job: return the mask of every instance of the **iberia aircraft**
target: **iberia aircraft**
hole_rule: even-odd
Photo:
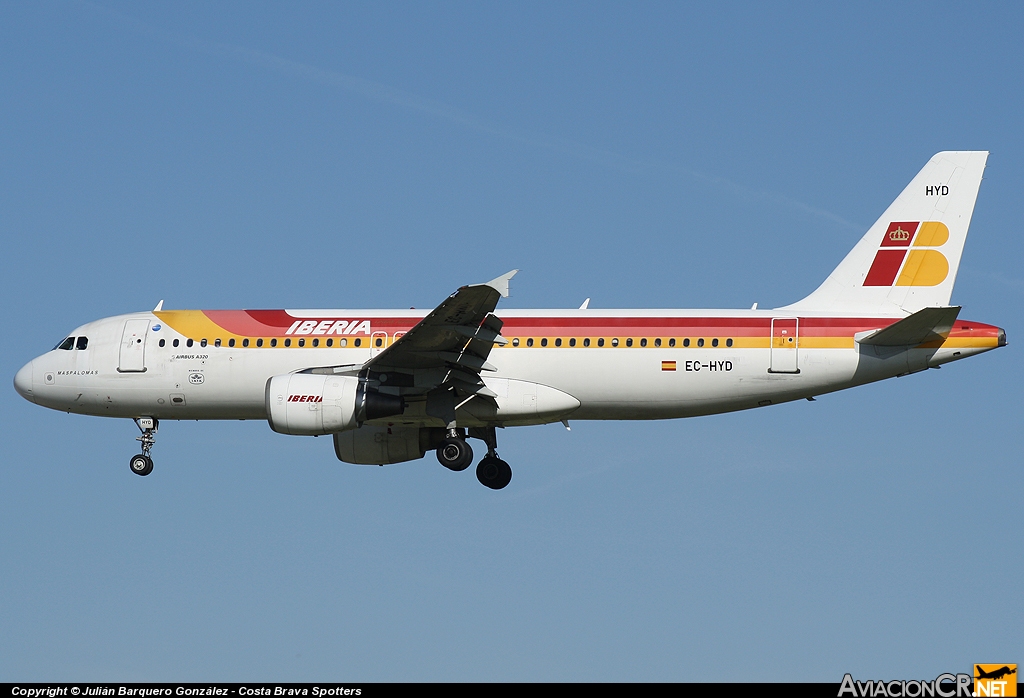
[[[988,152],[943,152],[934,156],[817,290],[799,302],[777,309],[723,310],[594,310],[495,310],[515,270],[484,284],[463,286],[430,312],[381,310],[164,310],[161,302],[154,311],[103,319],[80,326],[52,350],[24,365],[13,381],[19,394],[38,405],[69,412],[134,419],[141,431],[142,453],[130,458],[131,471],[146,476],[154,469],[150,455],[160,420],[205,419],[267,419],[274,432],[295,435],[333,435],[336,456],[346,463],[383,465],[418,459],[433,448],[441,465],[460,472],[474,460],[466,438],[482,439],[488,449],[475,470],[480,482],[496,490],[511,482],[512,468],[497,456],[496,428],[584,420],[668,419],[743,410],[805,398],[924,370],[1006,345],[1005,332],[996,326],[958,319],[960,308],[949,303]]]

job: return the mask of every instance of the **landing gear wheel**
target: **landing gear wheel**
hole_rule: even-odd
[[[437,457],[440,463],[451,470],[456,471],[462,471],[469,467],[473,459],[473,455],[472,450],[467,442],[460,437],[453,437],[449,436],[444,439],[438,447],[436,451]]]
[[[512,478],[512,470],[508,463],[494,456],[485,456],[480,462],[477,467],[476,472],[478,480],[485,486],[495,490],[501,489],[507,486],[510,482]]]
[[[145,455],[139,454],[140,455],[133,456],[130,461],[130,468],[136,475],[145,476],[151,473],[154,467],[152,459]]]

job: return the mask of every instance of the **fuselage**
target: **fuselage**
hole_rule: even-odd
[[[510,380],[551,388],[574,399],[571,408],[546,412],[540,404],[536,420],[509,419],[508,424],[575,419],[667,419],[734,411],[800,399],[929,368],[1005,345],[1005,332],[993,325],[959,320],[945,339],[902,349],[860,344],[859,337],[895,323],[900,317],[862,317],[807,314],[798,316],[767,310],[506,310],[502,311],[504,345],[496,345],[487,360],[497,370],[484,372],[483,380],[500,394]],[[79,327],[61,345],[28,363],[14,379],[19,394],[40,405],[73,413],[115,417],[174,419],[267,419],[266,388],[271,377],[320,366],[360,365],[392,344],[425,316],[425,311],[350,310],[160,311],[105,318]],[[399,423],[426,424],[411,414],[388,420]],[[493,424],[503,425],[500,410]]]

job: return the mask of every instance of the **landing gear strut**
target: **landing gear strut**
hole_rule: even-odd
[[[470,429],[470,435],[483,440],[487,445],[488,449],[487,453],[477,466],[476,473],[478,480],[487,487],[496,490],[506,487],[512,479],[512,470],[508,463],[498,457],[496,450],[496,436],[494,427],[479,429]]]
[[[154,466],[150,455],[155,442],[155,434],[158,429],[158,419],[149,417],[134,418],[136,424],[142,433],[136,440],[142,443],[142,453],[132,457],[129,464],[131,471],[138,475],[145,476],[151,473]]]

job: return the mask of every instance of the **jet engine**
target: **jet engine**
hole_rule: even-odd
[[[357,377],[316,374],[293,373],[269,378],[266,388],[266,409],[269,425],[275,432],[293,435],[321,435],[356,429],[363,421],[399,415],[404,411],[405,403],[400,397],[367,390]]]

